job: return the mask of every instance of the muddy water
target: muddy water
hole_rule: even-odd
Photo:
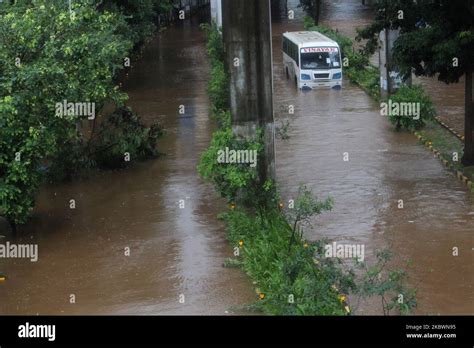
[[[474,196],[424,148],[418,144],[414,135],[394,132],[386,119],[380,117],[378,105],[360,89],[345,80],[342,90],[297,91],[291,81],[287,80],[283,70],[281,52],[281,34],[286,31],[302,30],[301,16],[294,21],[273,23],[274,95],[277,122],[290,120],[289,141],[277,141],[277,174],[285,199],[294,198],[300,182],[307,183],[319,197],[333,196],[336,202],[333,211],[322,215],[306,231],[307,238],[327,237],[339,243],[365,244],[366,259],[372,263],[376,249],[390,248],[397,256],[394,262],[395,266],[402,266],[405,259],[412,259],[413,265],[409,270],[411,285],[419,287],[417,314],[469,314],[474,312],[474,273],[472,233],[474,229]],[[322,24],[333,27],[350,36],[355,36],[355,27],[369,21],[370,12],[361,5],[359,0],[325,1],[322,13]],[[359,308],[358,314],[381,313],[379,304],[371,301]],[[295,106],[295,115],[289,115],[282,111],[290,104]],[[452,256],[452,247],[459,247],[459,257]],[[404,209],[397,209],[398,199],[404,200]],[[349,154],[349,162],[342,161],[345,151]],[[289,8],[294,7],[297,1],[289,1]]]
[[[138,164],[124,171],[104,172],[89,180],[46,188],[41,192],[33,220],[16,241],[20,243],[39,243],[39,260],[36,264],[26,260],[1,260],[0,268],[9,278],[0,285],[0,314],[223,314],[234,306],[252,301],[253,295],[248,279],[240,270],[222,268],[222,261],[232,255],[221,222],[215,218],[223,206],[211,187],[203,184],[195,170],[198,157],[208,145],[211,133],[206,90],[209,68],[206,62],[205,39],[197,28],[198,23],[189,21],[157,36],[147,47],[140,61],[134,63],[134,68],[124,86],[130,97],[129,103],[147,122],[160,121],[168,134],[160,141],[159,150],[167,155],[159,159]],[[69,209],[69,199],[76,199],[76,210]],[[179,115],[178,106],[185,105],[185,115]],[[69,302],[71,293],[75,295],[75,305]],[[130,256],[123,255],[126,247],[130,247]],[[179,200],[184,200],[185,208],[179,209]],[[180,294],[184,294],[184,305],[179,302]]]
[[[240,271],[221,268],[223,259],[232,255],[216,217],[222,204],[211,188],[199,181],[195,168],[198,157],[208,144],[212,130],[208,118],[208,101],[205,90],[209,67],[205,63],[204,39],[196,28],[196,23],[187,22],[159,35],[151,42],[140,61],[136,63],[124,87],[130,96],[130,104],[147,122],[160,121],[168,133],[158,144],[165,157],[136,165],[124,171],[104,172],[89,180],[45,188],[41,193],[33,220],[17,239],[17,243],[39,243],[39,262],[1,260],[0,268],[9,278],[0,285],[0,314],[222,314],[232,306],[249,302],[253,297],[249,281]],[[282,32],[302,29],[302,13],[296,7],[297,1],[289,0],[289,9],[296,9],[297,20],[273,23],[275,108],[277,121],[290,119],[290,140],[277,142],[277,175],[285,199],[294,198],[299,182],[306,182],[321,198],[331,194],[335,200],[334,210],[313,221],[313,227],[306,230],[308,238],[328,237],[340,243],[364,243],[367,257],[371,262],[375,250],[388,247],[398,255],[397,264],[408,258],[414,261],[409,273],[414,285],[418,283],[420,304],[417,313],[446,314],[473,313],[473,287],[472,232],[474,228],[474,199],[458,181],[410,135],[394,133],[386,120],[379,115],[378,105],[360,89],[346,81],[342,90],[297,91],[283,73],[280,50]],[[370,22],[370,12],[357,0],[324,2],[322,22],[354,37],[355,27]],[[433,86],[433,94],[454,93],[450,101],[453,110],[459,106],[456,91]],[[380,313],[380,307],[370,302],[359,308],[359,314]],[[296,106],[295,114],[290,116],[282,112],[290,103]],[[76,199],[76,210],[68,209],[69,199]],[[185,105],[186,115],[178,115],[178,106]],[[451,256],[453,246],[459,247],[459,257]],[[398,199],[404,199],[404,209],[397,209]],[[343,162],[343,152],[349,152],[349,162]],[[179,294],[185,294],[185,304],[179,304]],[[76,304],[69,303],[71,293],[76,296]],[[185,209],[179,209],[179,200],[185,200]],[[130,257],[123,254],[126,247],[131,249]]]

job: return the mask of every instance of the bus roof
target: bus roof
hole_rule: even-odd
[[[316,45],[317,46],[335,47],[339,47],[337,43],[333,40],[322,34],[316,31],[300,31],[296,32],[287,32],[283,34],[283,35],[296,44],[301,45],[301,47],[308,47]]]

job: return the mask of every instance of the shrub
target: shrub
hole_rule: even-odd
[[[123,66],[123,60],[134,46],[152,31],[157,11],[170,9],[173,2],[169,0],[152,1],[106,0],[99,2],[88,0],[76,0],[72,2],[72,15],[64,0],[27,0],[0,3],[0,214],[4,214],[12,223],[25,223],[32,209],[37,191],[46,174],[53,179],[71,178],[77,171],[93,166],[95,160],[88,155],[88,143],[81,132],[82,116],[55,117],[55,104],[64,100],[71,102],[93,102],[96,106],[96,115],[104,104],[111,103],[122,106],[127,96],[115,85],[114,76]],[[131,129],[132,123],[127,123],[122,133],[116,128],[110,131],[125,138],[116,140],[124,144],[135,144],[138,157],[152,149],[157,131],[141,128]],[[107,162],[105,158],[98,158],[98,162]],[[122,146],[116,146],[110,149],[116,151]],[[146,134],[150,135],[150,139],[145,141]]]
[[[314,243],[306,243],[298,235],[292,248],[289,252],[288,248],[293,229],[282,214],[277,211],[268,211],[262,215],[252,215],[240,209],[236,209],[222,215],[228,226],[229,239],[233,245],[239,245],[242,268],[256,283],[258,300],[252,307],[268,314],[287,315],[342,315],[347,314],[344,304],[337,299],[341,291],[349,291],[352,285],[349,274],[345,274],[337,267],[338,259],[323,258],[321,245]]]
[[[396,93],[389,98],[392,103],[419,103],[419,110],[420,112],[419,119],[415,119],[413,116],[407,115],[389,115],[390,122],[395,126],[397,130],[404,128],[410,130],[417,130],[423,127],[426,123],[426,121],[433,119],[436,114],[435,108],[430,98],[420,85],[411,86],[403,85]]]
[[[214,132],[210,146],[203,154],[198,165],[198,172],[204,179],[212,182],[214,186],[221,196],[226,198],[229,203],[235,203],[255,207],[265,205],[265,197],[261,183],[259,183],[258,178],[257,168],[251,166],[247,163],[218,163],[219,151],[223,151],[227,148],[234,150],[243,150],[256,151],[257,156],[261,155],[263,148],[261,136],[255,141],[240,139],[233,135],[230,125],[230,113],[225,113],[224,127]],[[269,187],[267,191],[271,191]]]
[[[218,110],[223,110],[228,109],[229,105],[229,84],[228,77],[224,69],[224,65],[222,62],[216,61],[211,71],[211,77],[210,81],[208,85],[208,91],[209,97],[214,108]]]
[[[129,108],[120,108],[110,115],[101,125],[92,145],[93,152],[92,157],[101,168],[121,168],[126,166],[132,161],[139,160],[143,160],[157,155],[156,142],[162,134],[161,128],[157,125],[149,127],[144,126],[137,115]],[[130,161],[125,161],[125,154],[128,154]]]
[[[122,66],[123,57],[132,44],[119,30],[126,24],[119,14],[107,12],[99,13],[86,1],[74,2],[74,13],[70,15],[64,1],[37,0],[19,5],[3,5],[9,9],[0,15],[0,121],[2,130],[0,136],[0,206],[6,217],[13,223],[25,223],[34,204],[35,195],[44,176],[44,168],[59,162],[66,164],[61,167],[73,173],[78,167],[68,165],[82,162],[80,158],[84,149],[78,127],[84,118],[78,116],[61,118],[55,116],[55,104],[63,101],[94,102],[98,108],[109,100],[119,103],[123,100],[123,95],[115,86],[112,80],[114,71]],[[18,161],[15,154],[20,154]]]

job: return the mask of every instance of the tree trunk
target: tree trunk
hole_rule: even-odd
[[[314,3],[312,11],[313,13],[313,18],[317,26],[318,25],[319,25],[320,16],[321,8],[321,0],[313,0]]]
[[[474,145],[473,141],[474,135],[474,123],[473,90],[473,67],[466,71],[465,80],[465,125],[464,154],[462,160],[462,164],[465,166],[474,166]]]

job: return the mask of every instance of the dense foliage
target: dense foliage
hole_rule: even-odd
[[[94,135],[89,156],[95,161],[97,165],[103,168],[119,168],[127,166],[130,161],[143,160],[159,155],[155,146],[157,140],[162,135],[162,131],[156,124],[149,127],[144,126],[140,121],[139,117],[129,108],[118,108],[101,124],[98,130]]]
[[[399,88],[395,94],[389,97],[392,103],[398,103],[398,105],[402,105],[402,103],[417,103],[419,106],[419,113],[418,117],[403,115],[389,115],[390,122],[398,129],[405,128],[409,130],[418,130],[425,126],[428,120],[433,120],[436,114],[436,111],[431,99],[426,93],[420,85],[412,86],[408,86],[404,85]]]
[[[102,11],[118,12],[123,14],[129,26],[129,38],[136,44],[140,44],[156,30],[156,24],[163,17],[166,19],[175,12],[178,7],[178,1],[174,0],[102,0],[98,8]]]
[[[11,4],[4,2],[0,4],[0,215],[4,215],[14,224],[26,222],[34,205],[35,195],[46,173],[57,178],[68,178],[80,169],[95,165],[94,158],[89,156],[91,143],[83,134],[82,127],[98,120],[90,120],[84,115],[58,115],[56,105],[65,101],[75,103],[95,103],[95,117],[106,103],[122,106],[127,97],[113,81],[117,71],[123,68],[125,59],[135,45],[150,33],[156,4],[165,4],[170,2],[138,2],[137,15],[131,18],[119,11],[126,2],[133,9],[132,2],[117,1],[118,6],[112,6],[113,1],[106,1],[107,5],[98,10],[96,2],[91,0],[73,0],[70,13],[67,1],[59,0],[21,0]],[[129,153],[144,144],[128,135]]]

